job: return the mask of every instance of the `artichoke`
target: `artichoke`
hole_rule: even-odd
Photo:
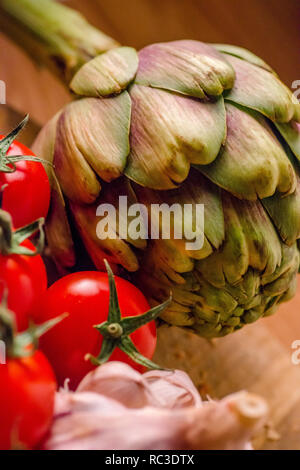
[[[130,47],[121,47],[112,40],[90,27],[80,15],[65,7],[49,0],[3,0],[2,9],[13,22],[21,23],[32,44],[38,44],[37,54],[43,48],[48,61],[55,65],[77,98],[63,109],[44,127],[36,140],[34,150],[40,157],[54,162],[52,205],[47,224],[47,238],[53,256],[62,266],[71,267],[75,261],[72,234],[75,226],[97,268],[102,269],[104,257],[115,267],[120,266],[131,273],[152,304],[166,300],[172,290],[173,302],[161,317],[166,323],[190,329],[207,338],[223,336],[274,312],[280,302],[290,299],[295,293],[299,259],[297,241],[300,237],[300,104],[266,62],[241,47],[186,40],[150,45],[138,52]],[[116,226],[114,238],[102,240],[97,237],[97,207],[104,203],[113,204],[118,210],[119,196],[127,196],[131,203],[140,202],[149,207],[153,204],[204,204],[203,246],[196,250],[188,250],[184,239],[162,238],[160,223],[157,229],[160,238],[149,240],[135,239],[127,233],[120,237],[120,226]],[[192,210],[188,220],[195,230],[199,230]],[[176,217],[171,222],[176,227]]]

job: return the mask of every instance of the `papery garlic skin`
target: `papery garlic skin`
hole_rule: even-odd
[[[107,362],[90,373],[82,380],[77,389],[77,392],[93,392],[116,400],[129,408],[141,408],[151,404],[154,406],[159,406],[159,403],[149,387],[143,375],[139,373],[126,364],[119,362]]]
[[[153,371],[146,372],[143,376],[154,395],[159,398],[160,403],[162,407],[170,408],[181,408],[191,406],[198,407],[202,407],[202,401],[198,391],[192,382],[190,378],[185,372],[178,370],[168,372],[164,372],[156,370],[151,370]]]
[[[151,372],[141,375],[125,364],[110,362],[90,373],[82,382],[75,393],[63,390],[57,394],[54,421],[49,437],[43,445],[43,449],[64,450],[184,450],[242,450],[251,448],[250,442],[253,435],[264,426],[268,412],[268,407],[263,399],[247,392],[240,392],[229,396],[219,401],[202,401],[196,389],[186,374],[181,371],[169,371]]]
[[[178,370],[170,371],[149,371],[142,375],[134,370],[125,363],[117,362],[108,362],[87,375],[78,386],[77,391],[82,392],[86,391],[98,393],[116,399],[127,407],[132,408],[138,408],[148,406],[166,408],[180,408],[188,406],[201,406],[202,401],[199,393],[186,373]]]

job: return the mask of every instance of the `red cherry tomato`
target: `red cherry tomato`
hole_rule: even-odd
[[[40,341],[40,347],[46,355],[53,367],[60,385],[64,384],[65,378],[70,378],[70,388],[74,389],[86,374],[95,368],[90,361],[85,361],[85,356],[88,352],[94,356],[98,356],[102,342],[102,335],[92,327],[106,321],[108,316],[109,304],[109,295],[108,274],[100,272],[82,272],[69,275],[61,279],[51,286],[42,297],[37,311],[34,317],[35,322],[41,323],[67,312],[69,315],[44,335]],[[117,292],[122,316],[134,316],[142,314],[149,310],[149,305],[141,292],[129,282],[119,277],[115,277]],[[133,332],[130,336],[140,353],[147,358],[151,358],[154,353],[156,345],[156,329],[155,322],[153,321]],[[142,366],[138,365],[119,349],[115,349],[109,360],[126,362],[139,371],[143,370]]]
[[[28,327],[29,315],[41,295],[47,288],[47,279],[46,268],[40,255],[33,256],[19,255],[15,254],[9,255],[2,255],[0,252],[0,302],[2,298],[4,289],[8,290],[8,308],[14,312],[16,316],[16,322],[18,331],[23,331]],[[22,245],[34,251],[34,247],[30,241],[26,240]]]
[[[2,208],[11,214],[13,221],[14,228],[19,228],[47,215],[50,201],[50,186],[47,174],[42,164],[38,162],[28,161],[21,161],[16,163],[16,172],[10,173],[0,172],[0,188],[7,185],[3,190],[2,197]],[[34,155],[32,151],[19,142],[15,141],[8,150],[7,155]]]
[[[56,380],[52,369],[47,359],[41,351],[35,351],[31,356],[13,359],[8,359],[6,364],[0,365],[0,437],[0,450],[27,448],[31,449],[38,445],[48,431],[53,416],[54,400],[56,388]]]

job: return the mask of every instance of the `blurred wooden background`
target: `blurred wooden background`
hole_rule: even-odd
[[[299,57],[300,45],[299,21],[300,17],[300,4],[299,0],[119,0],[72,0],[64,2],[82,11],[91,22],[122,43],[140,48],[149,43],[186,38],[212,42],[230,43],[246,47],[265,59],[279,74],[289,88],[294,80],[300,79]],[[300,338],[300,285],[295,299],[281,307],[277,315],[253,325],[229,338],[219,341],[218,346],[212,350],[201,339],[186,337],[180,339],[182,354],[165,348],[170,342],[179,341],[177,332],[161,332],[163,340],[158,351],[159,356],[165,358],[166,365],[176,364],[190,372],[195,382],[201,385],[202,372],[205,371],[209,392],[215,396],[220,396],[244,387],[266,396],[271,405],[273,421],[280,435],[278,440],[268,442],[264,447],[300,449],[300,367],[291,364],[292,342]],[[38,68],[22,51],[0,34],[0,79],[7,83],[7,103],[23,114],[27,111],[40,126],[71,98],[65,89],[46,71]],[[11,126],[16,117],[12,115],[8,121],[5,116],[5,107],[0,104],[0,127]]]

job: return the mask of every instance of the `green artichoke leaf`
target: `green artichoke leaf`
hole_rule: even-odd
[[[187,95],[202,98],[206,96],[218,96],[222,94],[224,90],[231,89],[234,83],[235,75],[233,68],[219,52],[209,45],[198,41],[188,40],[183,40],[166,43],[158,43],[146,47],[139,52],[139,66],[136,78],[136,84],[143,85],[170,90]]]
[[[298,175],[296,190],[290,195],[286,197],[282,197],[279,193],[276,193],[272,196],[261,201],[275,225],[282,239],[286,244],[290,245],[294,244],[297,239],[300,238],[300,219],[299,215],[300,213],[300,179]]]
[[[300,162],[300,124],[294,121],[289,122],[291,123],[287,123],[281,124],[277,123],[275,124],[278,130],[285,140],[296,157]]]
[[[209,283],[218,288],[224,287],[227,281],[232,284],[239,282],[248,269],[249,263],[249,256],[247,242],[239,217],[232,203],[232,199],[225,191],[222,198],[224,210],[225,226],[225,241],[220,249],[207,258],[197,262],[196,268]]]
[[[57,138],[55,150],[54,162],[57,176],[64,192],[71,200],[81,203],[92,203],[97,197],[101,189],[100,183],[96,175],[108,182],[119,177],[124,169],[129,151],[129,133],[131,109],[131,99],[126,91],[121,94],[107,99],[86,98],[73,102],[66,106],[59,119],[57,129]]]
[[[295,191],[296,183],[296,174],[290,161],[283,148],[275,136],[264,117],[256,113],[226,102],[227,122],[227,141],[217,158],[210,165],[197,165],[197,168],[215,183],[239,198],[254,200],[258,197],[263,198],[271,196],[277,191],[285,195],[291,194]]]
[[[154,189],[163,190],[173,188],[186,179],[191,163],[206,164],[212,162],[217,156],[226,136],[226,118],[223,98],[221,97],[215,102],[209,102],[205,103],[197,99],[161,90],[138,85],[134,85],[130,91],[132,102],[132,112],[130,142],[131,149],[125,171],[126,176],[141,185]]]
[[[138,56],[136,50],[130,47],[120,47],[108,51],[100,55],[83,65],[75,75],[70,83],[70,87],[76,94],[86,96],[93,97],[106,96],[114,94],[118,94],[125,90],[133,80],[136,74],[138,66]]]
[[[171,305],[164,311],[160,317],[163,320],[168,323],[179,326],[192,326],[195,322],[195,318],[191,312],[191,308],[195,303],[195,296],[186,289],[182,289],[182,293],[184,296],[185,301],[183,305],[174,299],[174,292],[179,295],[177,287],[172,286],[173,299]],[[148,273],[142,271],[138,273],[136,281],[137,285],[141,287],[151,305],[155,305],[160,302],[160,299],[168,298],[170,294],[170,288],[167,284],[163,284],[161,280]],[[197,301],[198,297],[196,297]]]
[[[148,273],[148,275],[153,276],[153,272],[157,280],[159,280],[161,284],[164,284],[173,288],[172,283],[179,284],[184,284],[184,279],[182,274],[191,272],[194,268],[194,260],[190,258],[184,249],[170,240],[163,240],[156,240],[151,243],[149,248],[143,257],[141,265],[141,272]]]
[[[178,188],[166,191],[155,191],[137,185],[133,186],[140,202],[144,203],[151,211],[151,205],[156,204],[167,204],[171,207],[175,204],[180,205],[182,211],[182,215],[188,220],[177,220],[171,213],[173,225],[182,225],[181,230],[183,236],[186,222],[193,230],[198,232],[202,228],[196,226],[196,215],[194,209],[191,214],[184,213],[185,205],[190,205],[194,208],[201,203],[204,207],[204,232],[205,236],[213,248],[216,249],[220,247],[225,237],[224,219],[220,189],[196,170],[192,168],[186,180]],[[195,257],[197,258],[196,253],[194,253]]]
[[[273,273],[282,262],[281,242],[273,225],[262,205],[260,201],[254,201],[238,200],[234,197],[233,203],[238,214],[247,242],[249,257],[249,266],[265,274]]]
[[[253,275],[254,271],[250,268],[244,276],[240,281],[234,284],[227,283],[225,287],[227,292],[229,292],[232,296],[238,303],[240,307],[236,307],[240,310],[236,311],[234,315],[238,316],[242,315],[244,310],[250,308],[254,305],[258,305],[260,302],[260,297],[258,293],[260,286],[260,281],[258,275]]]
[[[263,291],[265,295],[272,296],[279,295],[287,291],[292,279],[298,271],[299,263],[299,253],[297,249],[297,245],[288,246],[283,243],[281,246],[282,248],[282,262],[273,273],[264,274],[261,279],[261,283],[263,287]]]
[[[232,45],[224,44],[210,44],[220,52],[224,54],[228,54],[244,60],[252,64],[260,67],[276,75],[278,75],[274,71],[266,62],[256,55],[248,50],[244,48]]]
[[[217,288],[205,280],[197,270],[195,275],[199,284],[199,297],[202,298],[203,303],[208,307],[212,309],[216,312],[225,314],[230,313],[238,306],[237,301],[233,298],[231,294],[222,289]]]
[[[290,90],[273,74],[251,63],[233,56],[228,55],[227,59],[235,69],[236,74],[236,78],[234,86],[230,92],[226,96],[226,100],[230,101],[260,112],[274,122],[285,123],[291,121],[296,113],[295,102],[295,98]]]
[[[189,308],[182,306],[174,301],[171,306],[167,308],[165,312],[161,315],[161,319],[167,323],[180,327],[184,327],[193,326],[195,323],[195,319],[191,313]]]
[[[287,155],[293,166],[296,176],[296,187],[294,192],[286,197],[282,197],[282,195],[277,192],[272,196],[261,200],[261,201],[268,213],[279,233],[283,241],[290,246],[295,243],[298,238],[300,238],[300,220],[299,216],[300,212],[300,170],[298,162],[287,144],[283,144]]]
[[[184,274],[187,272],[189,273],[193,270],[194,264],[193,260],[189,258],[183,250],[175,252],[174,247],[170,243],[170,250],[167,249],[169,247],[155,241],[150,244],[150,248],[148,252],[145,252],[145,256],[143,256],[143,264],[145,261],[145,271],[140,271],[152,276],[155,272],[155,277],[162,284],[169,286],[169,290],[174,287],[174,284],[185,284]],[[178,261],[176,264],[177,271],[173,268],[174,264],[174,256],[177,256]],[[169,254],[173,254],[173,258],[167,255]],[[167,251],[164,253],[164,248]]]
[[[225,219],[225,241],[220,250],[214,253],[206,259],[198,261],[196,268],[207,281],[214,286],[219,288],[225,286],[227,281],[231,286],[237,284],[247,272],[250,267],[264,273],[273,273],[281,262],[281,243],[279,239],[272,223],[259,201],[251,201],[239,200],[225,193],[223,195],[223,207]]]
[[[184,205],[193,204],[191,205],[204,204],[204,233],[206,238],[214,249],[218,249],[224,241],[225,235],[224,217],[221,196],[221,192],[219,188],[213,184],[196,170],[192,168],[187,179],[185,181],[180,187],[175,190],[164,191],[160,193],[162,198],[170,205],[178,202],[184,209]],[[191,224],[195,230],[194,212],[193,211]]]
[[[294,277],[289,284],[287,291],[278,298],[278,303],[287,302],[293,298],[296,294],[298,289],[298,280],[297,271],[294,276]],[[276,310],[276,305],[274,309],[272,309],[272,307],[264,313],[264,316],[268,316],[273,314]],[[299,264],[299,254],[298,256],[298,266]]]
[[[246,303],[250,299],[254,297],[256,297],[259,292],[260,286],[260,273],[251,268],[249,268],[247,272],[243,277],[240,288],[246,294],[247,298]],[[245,304],[245,301],[242,303]]]

